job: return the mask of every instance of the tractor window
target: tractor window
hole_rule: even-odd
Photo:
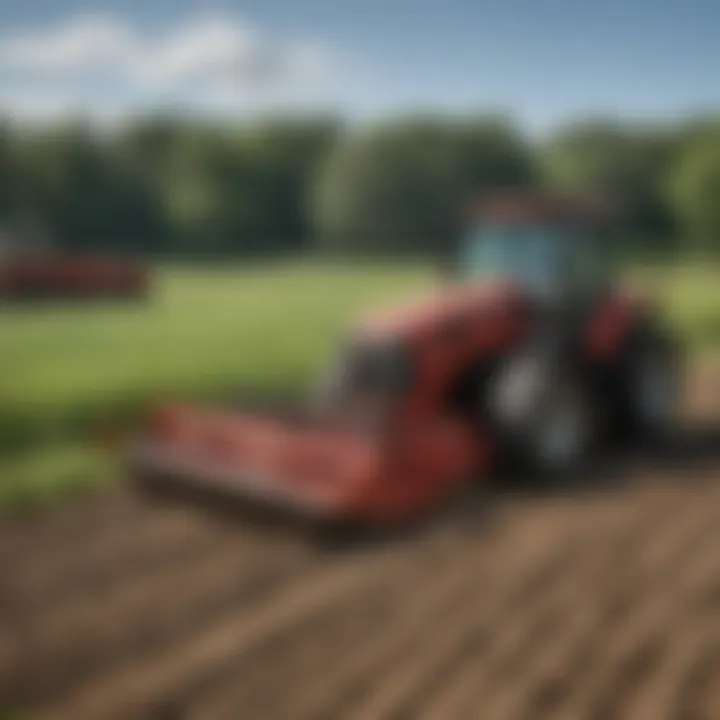
[[[590,232],[578,233],[569,245],[568,254],[568,270],[571,287],[577,292],[591,292],[597,290],[605,281],[609,273],[609,262],[606,254],[603,250],[600,239]]]
[[[534,289],[540,291],[552,290],[558,284],[561,259],[559,255],[560,243],[557,234],[549,229],[541,227],[511,227],[509,228],[485,228],[476,231],[465,241],[463,257],[461,257],[461,274],[470,278],[483,278],[503,276],[514,278]]]
[[[534,289],[546,291],[551,289],[557,285],[560,259],[558,255],[558,245],[557,238],[552,232],[542,228],[528,228],[522,235],[515,249],[517,256],[515,261],[519,269],[520,278],[526,282]]]

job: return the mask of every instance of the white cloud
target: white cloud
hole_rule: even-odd
[[[127,66],[136,52],[135,39],[129,28],[109,17],[92,16],[78,18],[66,24],[53,28],[28,31],[6,36],[0,40],[0,67],[5,70],[38,74],[60,75],[80,72],[100,66],[116,67]]]
[[[124,96],[129,105],[145,105],[173,98],[182,104],[203,106],[217,104],[221,106],[313,102],[331,99],[337,78],[337,59],[322,44],[305,41],[285,40],[268,35],[234,17],[217,15],[192,18],[161,31],[148,33],[117,17],[93,15],[77,17],[52,27],[32,28],[0,36],[0,105],[8,106],[18,94],[8,90],[9,86],[22,86],[22,98],[48,93],[54,98],[60,93],[73,98],[72,106],[82,105],[95,110],[108,101],[108,95]],[[41,99],[29,104],[41,108],[45,104]]]

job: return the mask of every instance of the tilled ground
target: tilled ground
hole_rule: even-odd
[[[300,536],[183,507],[158,509],[121,490],[91,497],[0,529],[0,707],[30,712],[30,717],[99,720],[103,718],[305,718],[309,719],[366,718],[648,718],[720,718],[720,434],[707,425],[715,411],[720,418],[720,367],[693,379],[688,424],[683,439],[662,458],[617,457],[582,489],[496,494],[404,537],[345,549],[322,548]]]

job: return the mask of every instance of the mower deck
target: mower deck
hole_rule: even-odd
[[[272,477],[260,476],[225,463],[173,448],[164,448],[145,442],[136,444],[131,450],[128,457],[130,474],[136,484],[147,489],[170,493],[196,493],[235,503],[246,502],[252,505],[273,507],[311,519],[332,515],[333,506],[328,497],[310,493],[306,488],[299,489],[291,484]]]

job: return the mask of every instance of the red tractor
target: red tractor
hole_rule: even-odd
[[[341,351],[306,414],[294,420],[183,406],[164,406],[153,411],[146,434],[129,458],[133,477],[147,488],[171,490],[184,488],[284,508],[323,520],[380,524],[419,518],[480,479],[501,459],[512,459],[542,477],[573,474],[609,433],[648,438],[664,437],[673,427],[680,377],[677,352],[649,302],[620,289],[613,280],[602,235],[604,213],[597,206],[545,196],[501,194],[474,207],[470,228],[453,257],[454,281],[427,300],[364,319]]]
[[[7,231],[0,236],[0,302],[7,301],[49,300],[62,299],[145,299],[149,291],[149,277],[146,269],[137,262],[115,258],[101,257],[57,251],[38,234]]]

